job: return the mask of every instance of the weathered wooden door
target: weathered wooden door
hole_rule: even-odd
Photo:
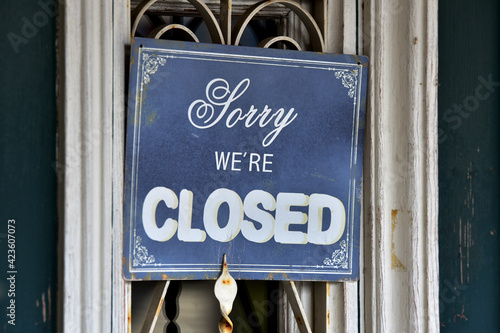
[[[462,1],[440,1],[439,16],[439,175],[440,197],[439,231],[440,239],[440,319],[442,332],[497,332],[500,328],[500,244],[499,240],[500,214],[500,179],[499,175],[500,159],[500,66],[498,62],[500,54],[500,3],[494,0],[473,2]]]
[[[363,254],[364,272],[359,287],[345,284],[324,284],[319,294],[327,296],[312,310],[334,308],[328,315],[314,316],[322,321],[328,332],[396,332],[439,331],[437,241],[437,0],[358,0],[331,1],[332,7],[323,25],[331,31],[332,49],[327,47],[326,52],[347,53],[364,53],[370,57],[369,95],[363,188],[364,211]],[[60,112],[63,129],[60,135],[61,163],[73,166],[65,169],[60,203],[64,211],[61,221],[64,235],[64,278],[60,289],[64,315],[61,328],[66,332],[127,332],[130,327],[130,283],[124,282],[122,276],[123,169],[124,125],[126,81],[125,51],[130,42],[130,1],[66,0],[61,8],[61,67]],[[68,155],[72,149],[81,149],[85,154]],[[98,133],[90,141],[84,136],[88,133]],[[304,4],[321,2],[303,0]]]
[[[56,151],[56,31],[57,2],[53,1],[24,0],[3,2],[0,9],[0,170],[0,256],[1,260],[0,301],[2,312],[0,328],[1,332],[52,332],[56,330],[57,280],[57,262]]]

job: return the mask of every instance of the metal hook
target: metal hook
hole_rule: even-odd
[[[229,274],[226,261],[226,256],[224,253],[223,259],[223,263],[222,272],[220,276],[217,280],[215,284],[214,291],[216,298],[219,300],[222,317],[218,325],[220,333],[225,333],[233,331],[233,324],[229,317],[229,313],[231,312],[234,300],[235,300],[237,292],[237,287],[236,282],[233,277]]]

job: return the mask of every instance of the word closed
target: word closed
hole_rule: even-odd
[[[275,242],[285,244],[305,244],[310,243],[322,245],[332,244],[338,241],[344,232],[346,216],[344,205],[338,198],[329,195],[313,193],[309,196],[302,193],[279,193],[275,198],[268,192],[261,190],[251,190],[242,201],[238,193],[226,188],[220,188],[213,191],[206,200],[203,211],[203,225],[205,230],[192,228],[193,193],[185,189],[181,190],[179,197],[170,189],[163,187],[154,187],[146,196],[143,204],[142,215],[143,226],[148,237],[159,242],[167,242],[177,233],[178,240],[186,242],[205,242],[207,234],[212,239],[219,242],[228,242],[234,239],[240,232],[249,241],[257,243],[266,243],[274,237]],[[156,209],[162,200],[170,210],[178,210],[178,220],[168,217],[160,227],[156,220]],[[227,221],[219,221],[219,210],[222,204],[227,204],[229,211]],[[296,230],[298,225],[307,225],[307,232]],[[323,217],[325,210],[329,213],[330,221],[324,221]],[[307,207],[307,214],[301,211],[299,207]]]

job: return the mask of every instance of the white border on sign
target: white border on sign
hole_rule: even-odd
[[[212,264],[203,263],[199,264],[180,264],[148,263],[139,265],[142,269],[132,265],[132,260],[135,249],[136,239],[136,222],[134,218],[137,204],[138,164],[140,137],[142,102],[143,86],[158,69],[145,71],[143,55],[157,56],[159,59],[176,58],[195,60],[240,63],[263,66],[291,67],[332,71],[336,73],[343,72],[355,73],[354,93],[351,97],[352,85],[343,81],[344,88],[349,88],[348,94],[353,100],[353,123],[351,143],[350,176],[348,194],[347,223],[349,223],[346,236],[348,257],[348,269],[332,268],[328,265],[280,265],[258,264],[227,264],[234,273],[263,273],[345,275],[352,274],[353,249],[354,245],[350,236],[354,231],[354,224],[357,158],[360,104],[362,83],[362,65],[323,61],[271,57],[184,50],[163,49],[141,46],[137,54],[138,67],[135,102],[133,148],[130,204],[130,218],[128,266],[130,274],[155,272],[162,273],[188,272],[193,273],[220,272],[220,263]],[[337,79],[344,80],[344,75],[335,75]],[[198,269],[193,266],[204,266]],[[158,66],[163,66],[163,60]],[[308,269],[296,271],[301,268]],[[183,266],[192,266],[187,268]]]

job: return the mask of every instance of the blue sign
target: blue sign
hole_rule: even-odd
[[[366,57],[206,44],[136,38],[132,46],[128,118],[127,122],[124,236],[124,274],[126,279],[216,279],[221,272],[222,257],[226,253],[229,272],[237,279],[318,280],[322,281],[353,280],[359,277],[360,204],[368,61]]]

